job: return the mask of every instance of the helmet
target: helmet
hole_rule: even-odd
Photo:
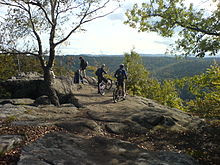
[[[123,68],[124,66],[124,64],[120,64],[120,68]]]
[[[80,56],[79,59],[82,59],[82,56]]]
[[[102,66],[102,68],[105,67],[105,64],[102,64],[101,68]]]

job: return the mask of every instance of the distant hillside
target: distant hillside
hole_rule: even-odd
[[[211,58],[207,58],[201,59],[190,57],[182,59],[171,57],[159,55],[158,56],[154,55],[142,55],[142,58],[144,66],[151,72],[152,76],[158,79],[158,80],[171,79],[181,78],[187,76],[193,76],[204,72],[210,65],[214,64],[214,59],[219,65],[220,63],[220,59],[219,57]],[[123,61],[124,57],[125,56],[119,55],[107,55],[103,56],[93,55],[82,55],[89,63],[89,65],[99,67],[103,62],[107,66],[109,73],[114,72]],[[77,70],[79,67],[79,55],[68,55],[66,56],[58,56],[56,57],[57,61],[57,65],[58,64],[67,68],[73,71]],[[88,72],[89,76],[90,75],[94,74],[88,71]]]
[[[194,58],[180,59],[169,57],[151,57],[153,58],[148,57],[144,57],[143,59],[145,67],[151,72],[153,77],[157,78],[158,80],[171,79],[178,79],[187,76],[193,76],[199,74],[200,74],[206,71],[206,69],[210,67],[210,65],[214,64],[214,60],[215,61],[219,64],[220,64],[220,58],[208,58],[202,59]]]

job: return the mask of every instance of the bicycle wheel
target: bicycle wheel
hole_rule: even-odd
[[[110,90],[112,86],[112,80],[108,78],[107,79],[106,87],[104,87],[108,90]]]
[[[105,83],[102,81],[99,85],[99,91],[101,95],[105,95]]]
[[[119,90],[118,89],[114,89],[113,94],[113,100],[115,103],[119,101]]]

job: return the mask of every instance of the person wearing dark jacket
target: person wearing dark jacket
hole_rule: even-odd
[[[100,93],[99,84],[103,81],[107,83],[107,79],[104,77],[105,76],[103,75],[108,73],[103,69],[105,68],[105,64],[102,64],[102,66],[96,70],[95,74],[96,74],[98,81],[98,93]]]
[[[117,79],[118,85],[117,87],[121,87],[123,92],[123,97],[125,98],[126,97],[125,86],[125,79],[127,79],[127,74],[124,68],[124,64],[121,64],[119,67],[119,69],[117,69],[114,75],[115,78]]]
[[[79,57],[80,63],[80,75],[84,78],[86,78],[86,68],[88,64],[86,60],[85,62],[85,59],[81,56]]]

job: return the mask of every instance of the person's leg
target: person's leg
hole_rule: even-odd
[[[106,83],[109,81],[104,77],[102,77],[102,80]]]
[[[83,71],[81,67],[79,70],[79,82],[83,82]]]
[[[126,82],[122,81],[122,93],[124,100],[126,96],[125,86],[125,83]]]
[[[102,81],[101,77],[98,77],[98,93],[100,93],[100,90],[99,85]]]
[[[118,80],[118,90],[122,92],[123,92],[123,85],[121,80]]]
[[[85,69],[82,69],[82,77],[85,78],[86,78],[86,73]]]
[[[123,98],[125,98],[125,85],[124,80],[120,80],[120,86],[122,93]]]
[[[78,82],[82,82],[80,83],[84,84],[84,81],[82,76],[80,75],[79,77],[80,81]]]
[[[79,70],[79,74],[83,77],[83,69],[81,67]]]

